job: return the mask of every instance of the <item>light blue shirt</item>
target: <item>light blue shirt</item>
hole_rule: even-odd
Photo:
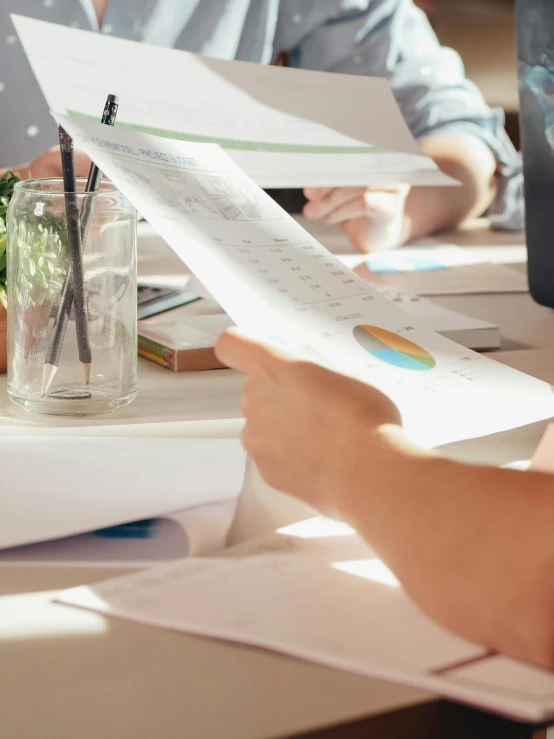
[[[477,88],[466,79],[461,59],[454,51],[441,47],[425,15],[409,0],[110,0],[102,25],[98,26],[90,0],[2,0],[0,6],[0,166],[7,166],[31,159],[56,141],[56,132],[45,103],[23,53],[9,16],[12,12],[157,45],[170,46],[210,56],[268,64],[274,62],[281,52],[288,52],[291,65],[316,70],[387,77],[409,127],[416,138],[441,134],[472,134],[486,143],[495,155],[500,176],[498,196],[490,212],[497,226],[522,228],[521,161],[503,129],[503,112],[489,109]]]

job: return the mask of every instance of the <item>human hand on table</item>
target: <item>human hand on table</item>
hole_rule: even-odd
[[[404,213],[406,200],[411,188],[405,185],[391,187],[305,188],[304,193],[308,201],[304,209],[304,215],[309,219],[340,226],[345,232],[354,246],[362,252],[369,252],[379,249],[386,249],[400,245],[405,240]]]
[[[216,347],[216,354],[223,363],[247,374],[241,406],[247,422],[242,437],[243,443],[266,481],[275,488],[293,495],[330,516],[339,513],[341,494],[345,490],[364,492],[377,477],[379,468],[395,455],[388,448],[388,434],[398,431],[401,422],[399,412],[390,400],[377,390],[363,383],[328,370],[320,366],[291,358],[241,335],[235,331],[228,331],[222,335]]]
[[[22,179],[62,178],[61,158],[59,146],[54,146],[35,158],[32,162],[14,167],[13,171],[19,174]],[[88,175],[91,163],[89,158],[83,152],[75,151],[74,156],[76,176],[86,178]]]

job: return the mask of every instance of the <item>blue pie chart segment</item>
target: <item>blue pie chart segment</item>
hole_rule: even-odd
[[[425,371],[436,367],[436,361],[426,350],[408,339],[395,333],[378,327],[366,325],[357,325],[353,331],[354,337],[360,346],[370,354],[381,361],[402,369],[414,371]]]

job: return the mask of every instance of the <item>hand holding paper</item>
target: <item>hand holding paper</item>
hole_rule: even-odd
[[[217,145],[173,141],[126,130],[112,130],[98,123],[58,115],[64,126],[185,262],[240,328],[270,343],[280,343],[294,350],[307,346],[332,367],[367,382],[385,393],[399,407],[406,429],[421,445],[432,446],[512,428],[554,415],[554,397],[549,386],[467,350],[433,333],[384,297],[334,257],[255,185]]]
[[[367,498],[373,485],[378,488],[383,450],[391,457],[395,452],[385,444],[401,422],[399,412],[386,396],[364,383],[332,372],[314,364],[297,362],[230,329],[221,337],[216,349],[218,357],[226,364],[249,375],[242,401],[247,421],[242,437],[245,448],[253,457],[266,481],[277,489],[292,493],[326,514],[340,517],[340,495],[347,489],[351,496],[359,495]]]

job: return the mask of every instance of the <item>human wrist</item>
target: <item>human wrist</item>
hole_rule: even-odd
[[[432,451],[423,449],[412,442],[400,425],[389,423],[375,428],[368,443],[371,448],[370,452],[360,444],[360,452],[355,460],[350,460],[348,470],[343,470],[340,485],[335,480],[334,489],[335,510],[340,518],[355,525],[370,504],[375,511],[379,511],[382,502],[392,501],[398,494],[410,491],[432,477],[437,466],[446,460]]]

